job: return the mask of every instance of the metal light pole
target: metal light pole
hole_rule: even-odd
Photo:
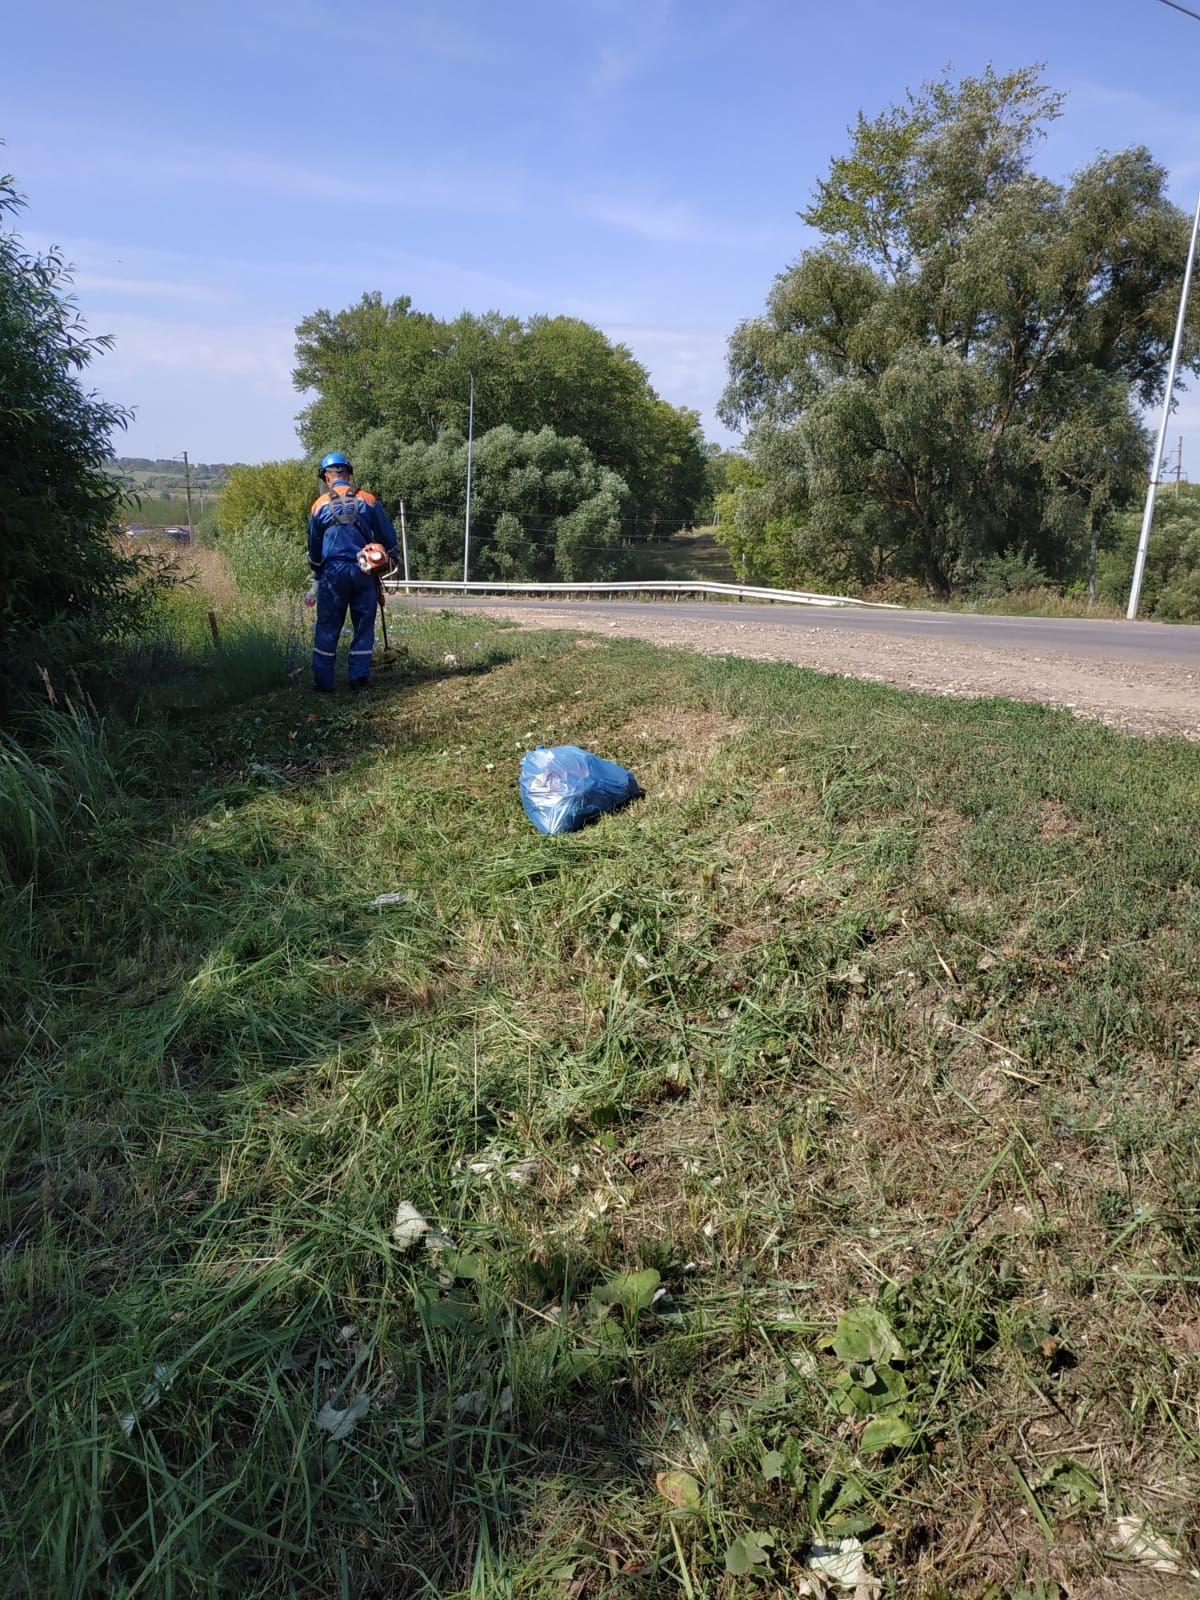
[[[1164,397],[1161,420],[1151,469],[1127,612],[1127,620],[1134,620],[1137,614],[1160,473],[1182,339],[1200,221],[1200,198],[1194,216]]]
[[[1197,241],[1197,231],[1200,226],[1200,199],[1198,199],[1192,229],[1180,300],[1160,425],[1148,487],[1126,616],[1128,620],[1135,620],[1138,609],[1164,447],[1172,400]],[[1200,14],[1174,0],[1161,0],[1169,7],[1200,21]]]
[[[465,591],[469,580],[469,560],[471,513],[472,467],[474,393],[473,368],[469,372],[469,412],[465,516],[464,545],[463,583]]]

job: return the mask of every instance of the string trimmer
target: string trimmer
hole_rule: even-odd
[[[375,576],[377,599],[384,640],[384,650],[381,660],[384,665],[391,665],[401,656],[407,653],[406,647],[402,646],[395,650],[390,648],[387,632],[383,575],[390,565],[386,551],[380,544],[374,542],[366,544],[357,556],[357,563],[362,571]]]
[[[390,665],[408,653],[407,646],[402,645],[393,650],[389,644],[386,617],[386,601],[382,578],[377,576],[376,583],[379,612],[383,635],[384,649],[381,660],[383,665]]]

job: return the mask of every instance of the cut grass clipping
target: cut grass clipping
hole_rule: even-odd
[[[7,1592],[32,1596],[769,1596],[804,1594],[1049,1597],[1195,1593],[1200,1492],[1200,1166],[1197,1142],[1200,749],[1130,740],[1033,706],[942,701],[778,667],[420,616],[402,629],[410,651],[363,702],[285,687],[229,710],[163,714],[135,736],[65,726],[43,769],[4,755],[4,983],[3,1534]],[[516,799],[517,763],[528,745],[572,741],[629,766],[647,793],[640,804],[565,839],[536,836]]]

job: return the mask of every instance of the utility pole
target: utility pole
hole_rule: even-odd
[[[406,532],[405,509],[404,499],[400,499],[400,508],[401,537],[404,577],[405,582],[409,582],[409,562]]]
[[[1178,440],[1175,479],[1175,497],[1179,496],[1182,471],[1183,438],[1181,435]]]
[[[190,480],[190,468],[187,450],[182,452],[185,469],[185,481],[188,511],[189,545],[194,543],[194,534],[191,485]]]
[[[463,581],[465,591],[469,580],[469,561],[471,510],[474,385],[473,368],[469,373],[469,414],[465,517]]]
[[[1127,621],[1136,619],[1142,585],[1159,477],[1161,471],[1166,434],[1169,422],[1197,242],[1197,234],[1200,229],[1200,198],[1194,216],[1180,297],[1178,313],[1163,402],[1162,415],[1152,463],[1127,612]]]

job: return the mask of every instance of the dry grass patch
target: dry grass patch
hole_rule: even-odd
[[[692,794],[712,772],[713,764],[724,747],[744,732],[744,719],[674,706],[645,709],[621,727],[616,736],[619,747],[630,749],[639,781],[649,797],[672,801]]]

